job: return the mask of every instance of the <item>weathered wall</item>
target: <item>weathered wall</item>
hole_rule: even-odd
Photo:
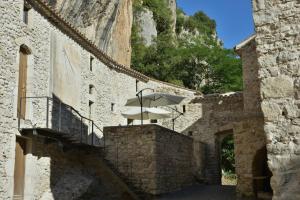
[[[254,181],[253,166],[254,158],[258,150],[259,150],[266,146],[265,137],[263,127],[263,118],[248,118],[234,125],[235,157],[235,168],[237,176],[237,194],[240,196],[254,196],[254,184],[253,179]]]
[[[125,176],[138,188],[144,192],[156,195],[170,192],[178,190],[185,186],[192,184],[194,180],[193,177],[193,140],[186,136],[177,133],[165,128],[155,125],[146,125],[142,126],[114,127],[104,127],[106,148],[106,159],[108,160]]]
[[[49,139],[37,137],[27,139],[26,170],[25,189],[25,199],[40,199],[44,200],[61,199],[91,199],[95,198],[106,199],[121,199],[125,193],[130,196],[131,191],[126,187],[124,187],[124,183],[110,171],[100,157],[101,153],[99,149],[84,149],[76,147],[72,149]]]
[[[1,89],[0,108],[1,113],[0,124],[1,140],[0,175],[1,179],[0,190],[0,196],[6,199],[12,198],[13,190],[14,163],[15,151],[15,135],[19,135],[17,115],[17,94],[18,88],[19,50],[21,45],[24,44],[31,50],[28,61],[28,67],[27,96],[38,97],[43,96],[47,96],[51,97],[54,93],[60,98],[78,109],[83,116],[90,117],[101,127],[111,125],[127,124],[127,120],[121,116],[121,112],[128,109],[124,107],[127,99],[135,97],[136,91],[136,78],[117,71],[104,65],[100,60],[94,59],[93,70],[90,72],[90,58],[91,54],[51,24],[37,12],[33,8],[29,12],[29,23],[27,26],[22,20],[23,12],[23,0],[14,1],[10,0],[0,2],[1,25],[0,36],[1,81],[0,85]],[[21,120],[21,125],[31,128],[34,126],[42,126],[46,121],[46,104],[45,100],[28,100],[26,106],[26,121]],[[184,95],[192,99],[195,92],[159,82],[151,79],[147,84],[141,81],[138,84],[138,88],[150,87],[154,89],[168,91]],[[64,41],[61,44],[76,50],[76,55],[80,57],[73,60],[69,61],[67,56],[56,57],[55,51],[64,51],[65,48],[55,48],[53,35],[63,39],[57,42]],[[69,89],[70,85],[59,85],[59,88],[54,89],[59,79],[54,69],[66,70],[65,77],[61,77],[61,80],[71,82],[72,90]],[[80,71],[80,75],[75,77],[66,71],[71,70],[75,62]],[[94,85],[94,90],[93,94],[89,94],[89,85]],[[94,102],[91,114],[89,111],[89,101]],[[76,87],[70,80],[74,80],[81,85]],[[70,93],[70,96],[64,97],[63,95],[66,91]],[[111,109],[112,102],[114,106],[113,112]],[[42,173],[37,170],[36,173]]]
[[[206,164],[205,169],[203,174],[198,178],[206,182],[216,184],[221,184],[221,174],[219,153],[218,146],[218,140],[219,134],[225,133],[227,131],[233,131],[234,123],[242,119],[243,113],[243,97],[242,93],[232,93],[234,94],[216,95],[208,95],[201,98],[197,98],[192,101],[196,105],[201,106],[202,110],[198,115],[198,119],[191,125],[189,126],[182,132],[186,135],[190,135],[196,141],[200,141],[206,145],[205,152],[205,160]]]
[[[235,49],[242,59],[243,69],[243,83],[244,89],[243,93],[244,107],[244,116],[242,122],[235,123],[234,128],[235,152],[235,161],[236,173],[238,178],[237,187],[237,193],[241,196],[254,196],[254,176],[253,171],[254,159],[257,152],[259,150],[266,146],[266,140],[263,128],[264,122],[260,106],[261,100],[260,96],[259,79],[258,73],[259,67],[257,58],[255,36],[255,34],[237,46]]]
[[[299,189],[300,181],[300,157],[299,153],[300,149],[299,140],[300,142],[299,103],[299,89],[300,37],[299,39],[300,4],[299,0],[278,1],[272,0],[253,0],[254,19],[256,30],[256,39],[259,68],[260,86],[260,92],[262,99],[261,105],[264,116],[265,123],[264,128],[267,140],[268,158],[268,163],[273,175],[271,182],[274,193],[273,199],[300,199],[300,193]]]

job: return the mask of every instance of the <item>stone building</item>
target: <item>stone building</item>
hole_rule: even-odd
[[[152,79],[125,66],[117,63],[114,59],[124,56],[123,64],[128,64],[128,54],[117,53],[114,56],[114,50],[103,48],[93,35],[83,35],[80,31],[91,33],[84,22],[78,31],[71,12],[67,21],[52,8],[60,8],[61,13],[70,11],[64,9],[63,4],[49,5],[41,0],[8,0],[0,2],[0,71],[0,199],[90,199],[102,197],[106,199],[139,199],[139,192],[154,194],[160,194],[173,191],[194,183],[195,179],[210,184],[221,184],[220,155],[220,144],[226,136],[233,135],[235,143],[236,170],[238,178],[237,189],[238,196],[248,196],[273,194],[273,199],[299,199],[299,171],[300,167],[299,150],[299,62],[299,27],[300,5],[298,0],[283,1],[253,0],[254,19],[256,27],[256,34],[235,47],[243,62],[244,91],[225,94],[203,95],[198,92]],[[157,125],[133,126],[125,126],[128,122],[121,114],[125,109],[126,100],[135,96],[137,92],[144,88],[151,88],[156,91],[185,96],[184,102],[175,108],[184,113],[176,120],[174,133],[171,120],[159,120]],[[122,4],[112,16],[119,20],[105,40],[117,48],[122,37],[118,37],[121,24],[131,5]],[[131,171],[133,162],[139,171]],[[99,29],[95,29],[95,34],[105,34]],[[124,24],[129,26],[131,22],[125,20]],[[135,145],[141,147],[139,151],[134,149]],[[170,166],[166,161],[170,161],[175,166]],[[125,33],[125,40],[131,34]],[[114,42],[114,36],[119,39]],[[124,49],[129,47],[125,44]]]

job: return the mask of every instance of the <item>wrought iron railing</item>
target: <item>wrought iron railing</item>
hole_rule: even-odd
[[[94,146],[104,146],[103,133],[100,127],[96,125],[94,121],[80,114],[80,112],[73,107],[64,103],[55,97],[51,98],[52,97],[43,96],[41,97],[23,97],[19,99],[19,107],[18,112],[22,111],[26,113],[18,113],[18,126],[19,130],[31,128],[36,129],[40,128],[43,129],[48,129],[71,137],[81,143],[88,144]],[[22,106],[26,106],[26,109],[22,108]],[[21,123],[22,119],[25,120]]]

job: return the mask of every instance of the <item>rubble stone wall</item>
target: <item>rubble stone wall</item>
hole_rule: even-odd
[[[243,93],[232,93],[234,94],[222,95],[207,95],[202,98],[198,98],[192,101],[196,105],[198,104],[202,108],[201,112],[198,112],[198,119],[191,125],[186,128],[183,132],[186,135],[190,135],[195,141],[199,141],[205,144],[205,166],[204,173],[197,178],[209,183],[216,184],[221,184],[221,171],[220,167],[219,146],[219,136],[229,131],[233,132],[234,123],[243,119]]]
[[[142,191],[148,193],[155,195],[166,193],[178,190],[193,183],[194,182],[193,173],[193,139],[165,128],[155,125],[145,125],[143,126],[113,127],[105,127],[105,139],[106,159],[110,161],[121,174],[123,175],[136,187]]]
[[[258,74],[259,66],[257,58],[255,36],[253,36],[241,44],[242,46],[237,46],[236,50],[241,57],[243,66],[243,83],[244,89],[243,93],[244,105],[244,115],[243,120],[234,124],[235,157],[235,161],[236,173],[238,178],[237,185],[237,192],[239,196],[254,196],[254,177],[253,170],[254,159],[257,152],[259,150],[266,146],[266,140],[263,128],[264,122],[260,106],[261,102],[260,91],[260,82]]]
[[[299,107],[300,103],[299,99],[300,83],[299,74],[300,52],[300,40],[299,33],[300,29],[299,25],[300,17],[300,4],[299,0],[287,0],[283,1],[269,0],[253,0],[254,19],[256,30],[256,39],[259,68],[260,88],[260,93],[262,100],[261,106],[265,120],[264,129],[267,139],[268,163],[273,175],[271,183],[274,194],[273,199],[300,199],[300,193],[299,188],[300,182],[300,147],[299,143],[300,139],[300,125],[299,121],[300,113]]]

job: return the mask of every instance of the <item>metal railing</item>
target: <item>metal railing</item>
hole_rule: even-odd
[[[41,97],[22,97],[19,99],[18,120],[18,129],[21,130],[25,128],[29,128],[38,129],[36,128],[50,129],[58,133],[61,133],[76,139],[78,142],[94,146],[100,146],[104,144],[103,137],[103,132],[100,127],[96,125],[94,121],[80,114],[80,112],[73,107],[69,105],[64,103],[55,97],[51,98],[52,97],[43,96]],[[25,112],[21,114],[23,105],[27,106],[26,107]],[[26,120],[30,121],[30,125],[26,125]],[[21,124],[22,119],[25,121]]]

